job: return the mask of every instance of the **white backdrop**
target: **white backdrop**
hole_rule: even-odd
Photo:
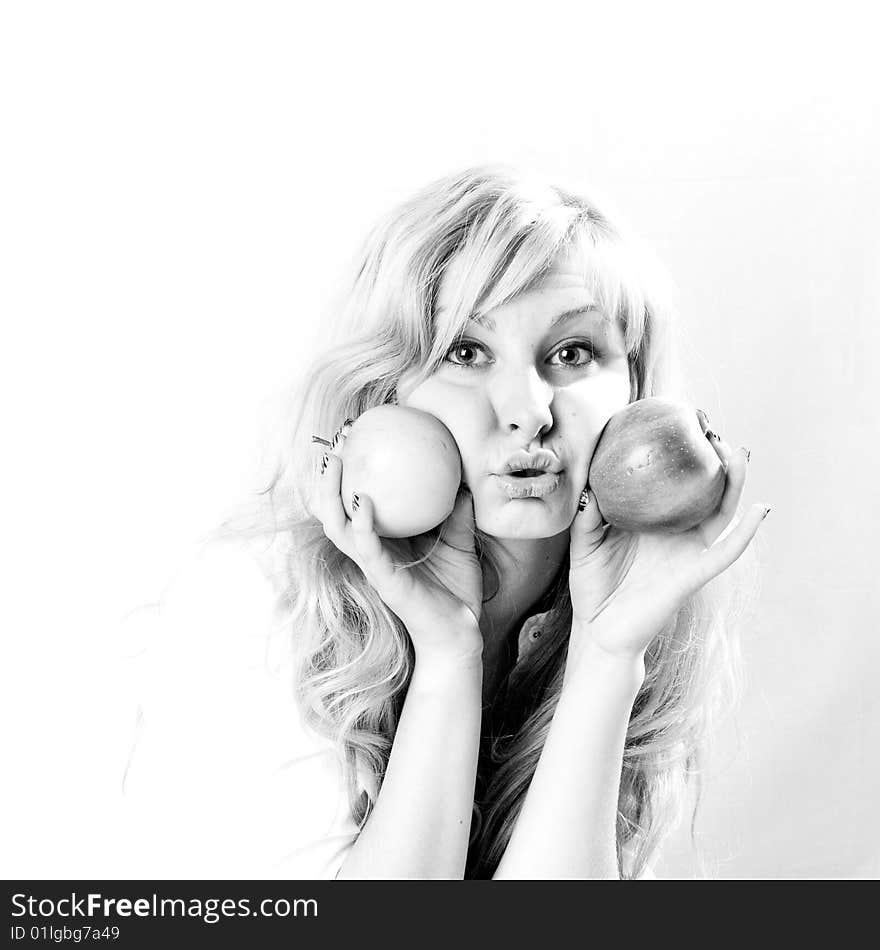
[[[114,664],[114,625],[128,609],[157,595],[185,548],[247,489],[267,417],[317,335],[341,268],[379,211],[435,176],[474,162],[514,160],[600,188],[654,247],[679,284],[695,394],[727,440],[752,448],[747,500],[773,504],[758,547],[764,575],[755,623],[745,634],[746,690],[737,725],[726,730],[707,781],[698,833],[709,872],[720,877],[878,877],[880,840],[873,812],[880,793],[876,555],[878,411],[869,377],[879,349],[880,276],[877,72],[867,5],[739,4],[723,14],[710,4],[350,4],[321,13],[298,4],[160,2],[4,4],[0,16],[0,125],[4,427],[3,719],[11,771],[4,786],[4,877],[114,877],[120,753],[132,726]],[[695,865],[684,830],[672,840],[657,874],[691,876]]]

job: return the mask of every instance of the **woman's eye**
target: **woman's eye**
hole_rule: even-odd
[[[595,360],[595,354],[591,346],[584,344],[574,343],[564,345],[557,350],[554,356],[559,357],[559,363],[554,365],[560,365],[574,367],[578,367],[587,365]]]
[[[482,348],[479,344],[472,342],[464,341],[451,348],[447,354],[446,359],[454,365],[460,366],[466,368],[471,368],[486,364],[477,361],[479,354],[485,354]]]
[[[591,345],[580,343],[569,343],[559,347],[548,361],[549,365],[577,368],[587,366],[596,361],[596,355]],[[491,362],[482,345],[472,341],[461,341],[450,349],[446,356],[446,361],[456,366],[469,369],[482,367],[487,365]]]

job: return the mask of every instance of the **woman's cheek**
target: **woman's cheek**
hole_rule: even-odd
[[[459,387],[444,385],[438,380],[430,378],[400,400],[400,405],[430,413],[442,422],[451,433],[461,453],[463,466],[463,476],[474,476],[482,460],[478,454],[486,433],[479,402],[470,391],[464,391]]]
[[[577,412],[583,417],[585,425],[598,434],[613,415],[630,403],[630,384],[628,376],[620,373],[610,373],[598,377],[585,383],[583,389],[577,393],[570,393]]]

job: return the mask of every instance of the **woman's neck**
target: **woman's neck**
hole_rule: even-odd
[[[480,626],[483,635],[484,699],[493,697],[499,684],[514,661],[512,638],[528,614],[548,590],[563,561],[569,545],[569,532],[565,531],[554,537],[541,539],[493,541],[492,551],[498,564],[497,594],[483,605]],[[490,593],[495,589],[493,573],[488,569],[487,560],[483,559],[484,590]]]

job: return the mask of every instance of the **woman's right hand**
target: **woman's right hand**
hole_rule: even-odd
[[[321,523],[328,539],[357,565],[384,602],[404,624],[413,642],[417,659],[447,658],[473,660],[481,656],[483,643],[479,627],[482,602],[482,571],[475,552],[473,499],[465,485],[460,487],[453,510],[442,526],[439,538],[429,556],[411,568],[395,560],[389,548],[375,532],[372,499],[358,492],[359,505],[353,506],[352,519],[348,518],[341,500],[342,458],[334,451],[347,436],[349,424],[336,434],[326,456],[311,512]]]

